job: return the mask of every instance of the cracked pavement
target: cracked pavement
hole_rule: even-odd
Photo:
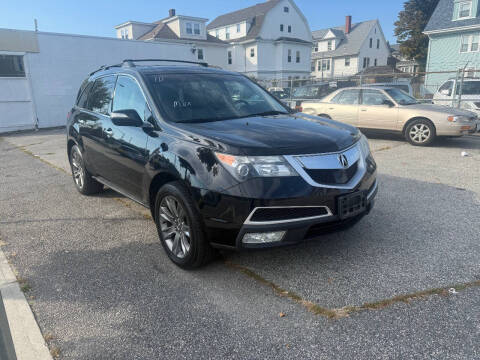
[[[373,212],[352,229],[323,236],[319,240],[287,248],[255,252],[229,253],[200,271],[187,272],[179,269],[170,262],[158,242],[154,223],[145,217],[144,209],[110,190],[99,196],[85,197],[78,194],[69,175],[57,169],[67,169],[63,129],[7,136],[0,140],[0,239],[5,245],[1,247],[18,273],[32,289],[27,294],[42,332],[51,335],[50,347],[60,349],[60,359],[268,359],[289,358],[312,359],[418,359],[480,359],[480,287],[474,286],[452,294],[433,295],[391,305],[381,309],[356,312],[347,317],[333,320],[310,312],[301,304],[277,293],[271,287],[226,264],[225,260],[246,268],[259,277],[297,295],[304,300],[329,309],[360,305],[435,288],[480,280],[480,163],[480,136],[441,140],[432,148],[415,148],[392,136],[375,136],[370,142],[379,166],[380,191]],[[461,158],[460,151],[467,151],[471,156]]]

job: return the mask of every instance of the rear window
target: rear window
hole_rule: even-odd
[[[91,87],[93,83],[91,81],[85,80],[82,84],[78,93],[77,98],[77,106],[81,108],[86,108],[87,106],[88,95]]]
[[[115,76],[106,76],[97,79],[89,90],[88,99],[88,105],[86,108],[91,111],[101,113],[101,114],[108,115],[110,112],[111,103],[115,84]]]

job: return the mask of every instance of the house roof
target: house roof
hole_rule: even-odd
[[[364,69],[355,75],[372,75],[376,74],[385,75],[394,73],[398,74],[405,73],[395,67],[389,65],[385,65],[385,66],[368,67]]]
[[[460,27],[476,25],[480,25],[480,18],[476,17],[476,13],[474,18],[469,19],[452,21],[453,17],[454,5],[454,0],[440,0],[429,21],[424,30],[424,32],[436,31],[441,30],[446,30]]]
[[[170,27],[163,22],[159,22],[154,28],[138,38],[138,40],[160,40],[164,39],[171,40],[185,40],[197,42],[206,42],[222,44],[226,44],[225,42],[215,37],[207,34],[207,40],[197,39],[191,39],[181,38],[176,35],[175,32],[170,29]]]
[[[219,16],[212,21],[207,27],[207,31],[213,29],[246,21],[250,21],[256,17],[264,15],[279,3],[282,0],[270,0],[258,4]]]
[[[373,27],[379,22],[376,20],[367,21],[353,24],[349,34],[346,34],[344,26],[332,28],[327,28],[311,32],[315,41],[322,40],[329,30],[336,34],[336,37],[341,39],[340,43],[335,50],[330,51],[313,53],[313,59],[328,57],[336,57],[353,55],[358,54],[363,43]]]

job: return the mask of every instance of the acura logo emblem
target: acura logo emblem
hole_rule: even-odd
[[[347,168],[349,164],[348,165],[348,161],[345,155],[344,154],[340,154],[338,157],[339,162],[343,168]]]

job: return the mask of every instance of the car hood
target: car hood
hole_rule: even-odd
[[[403,107],[410,110],[417,110],[426,111],[439,112],[452,115],[459,116],[465,116],[470,117],[475,115],[475,114],[469,111],[465,110],[442,105],[426,104],[416,104],[414,105],[404,105]]]
[[[322,153],[340,151],[354,144],[360,138],[360,132],[355,127],[319,117],[299,113],[294,114],[271,116],[262,116],[212,122],[188,124],[176,124],[177,128],[185,131],[185,135],[191,139],[215,147],[224,152],[236,155],[287,155]]]

